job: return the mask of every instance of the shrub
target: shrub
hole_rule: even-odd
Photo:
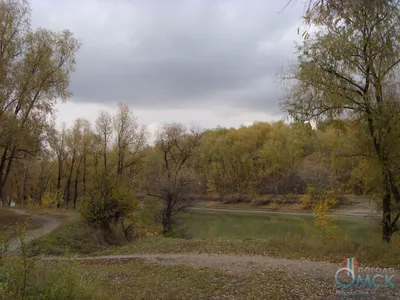
[[[301,199],[302,204],[303,208],[307,208],[311,207],[312,201],[312,195],[308,194],[306,194],[302,196]]]
[[[96,251],[101,250],[110,245],[109,242],[105,238],[103,231],[99,228],[92,226],[83,220],[77,219],[65,223],[48,234],[41,237],[30,242],[29,247],[29,255],[36,255],[40,254],[53,255],[66,255],[69,253],[74,253],[89,254]]]
[[[299,194],[305,193],[304,192],[306,188],[306,184],[304,181],[298,174],[294,173],[290,173],[288,174],[283,176],[276,182],[275,191],[278,194],[286,194],[290,193]]]
[[[339,229],[335,223],[334,219],[327,216],[327,213],[330,208],[338,204],[338,202],[333,195],[335,191],[328,191],[321,188],[316,188],[312,185],[309,185],[307,189],[307,194],[302,197],[302,202],[304,207],[308,207],[312,206],[313,212],[315,216],[315,224],[321,235],[322,240],[325,244],[327,239],[335,238],[339,233]]]
[[[226,204],[245,203],[250,203],[251,201],[251,200],[247,195],[243,195],[239,193],[234,193],[236,194],[231,194],[225,195],[221,197],[221,201]]]
[[[326,240],[334,238],[339,235],[339,228],[335,223],[334,219],[327,216],[327,212],[329,208],[333,206],[337,203],[335,199],[330,198],[320,201],[313,206],[313,210],[315,217],[315,222],[316,226],[320,233],[323,242],[326,243]]]
[[[304,170],[299,173],[300,178],[305,182],[309,184],[312,184],[315,188],[319,189],[328,190],[333,188],[338,185],[337,184],[337,183],[328,169],[318,166],[310,165],[312,166],[305,166]]]
[[[265,199],[257,200],[259,199],[254,199],[251,201],[251,205],[254,206],[261,206],[270,204],[271,200],[266,198]]]
[[[337,205],[339,203],[337,199],[336,199],[334,195],[334,191],[330,190],[326,190],[321,188],[315,187],[311,184],[309,184],[307,188],[307,193],[301,197],[301,201],[303,206],[303,208],[309,208],[316,204],[320,202],[326,202],[330,203],[330,205],[328,209],[333,206]],[[344,198],[339,198],[342,199]]]
[[[120,186],[116,180],[104,177],[99,182],[95,183],[89,193],[83,200],[81,212],[86,221],[91,224],[100,226],[104,230],[111,232],[113,228],[120,228],[128,240],[132,232],[135,222],[135,212],[137,208],[137,202],[134,198],[132,193],[126,188],[121,185]]]

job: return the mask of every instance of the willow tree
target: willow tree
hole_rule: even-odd
[[[75,59],[75,54],[79,47],[79,44],[70,31],[55,32],[44,29],[31,30],[30,25],[30,11],[29,4],[24,0],[5,0],[0,2],[0,198],[5,204],[6,198],[4,191],[9,175],[15,161],[27,155],[36,155],[41,147],[42,134],[46,129],[49,114],[51,114],[57,99],[65,100],[71,95],[68,90],[70,73],[74,71]]]
[[[398,229],[397,223],[400,216],[398,206],[400,202],[399,189],[399,172],[397,160],[399,151],[400,100],[398,87],[400,55],[400,16],[399,1],[343,0],[316,1],[306,13],[306,21],[313,26],[307,37],[298,48],[298,61],[290,70],[288,76],[293,81],[288,96],[282,103],[285,110],[294,118],[304,120],[309,119],[322,120],[320,119],[351,120],[358,125],[361,131],[360,137],[364,136],[368,138],[368,146],[358,151],[371,155],[378,163],[379,180],[376,184],[376,192],[381,198],[383,214],[383,241],[390,242],[393,233]]]

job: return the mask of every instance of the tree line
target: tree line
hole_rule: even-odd
[[[98,178],[104,175],[118,178],[138,194],[155,195],[155,191],[149,188],[157,181],[158,186],[173,184],[162,182],[157,176],[165,171],[168,179],[184,173],[186,179],[191,185],[186,194],[209,195],[246,194],[250,195],[275,194],[303,194],[309,184],[322,189],[335,189],[350,193],[363,194],[373,194],[372,184],[375,180],[374,163],[365,156],[358,157],[356,152],[359,147],[359,141],[354,139],[358,132],[352,122],[347,123],[346,128],[337,128],[334,124],[322,123],[313,129],[309,124],[277,122],[272,123],[258,122],[252,125],[238,128],[224,128],[220,127],[203,131],[198,128],[187,128],[180,123],[165,124],[160,127],[153,144],[150,143],[150,135],[145,126],[140,125],[132,110],[125,104],[120,104],[119,109],[114,117],[107,112],[101,112],[94,124],[85,119],[77,119],[69,129],[65,125],[60,129],[56,129],[54,125],[48,127],[37,155],[20,158],[10,171],[9,179],[4,190],[4,205],[13,202],[20,204],[35,203],[75,209],[80,200],[84,197]]]

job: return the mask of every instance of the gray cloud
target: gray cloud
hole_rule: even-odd
[[[139,109],[152,109],[209,107],[216,103],[256,111],[260,110],[277,111],[281,89],[276,83],[275,76],[279,65],[291,58],[294,51],[292,40],[296,39],[296,28],[301,22],[302,6],[289,7],[279,15],[278,11],[284,6],[284,1],[203,1],[166,1],[92,0],[78,1],[32,0],[34,26],[49,27],[56,30],[67,28],[71,30],[81,39],[82,47],[77,58],[77,71],[72,75],[71,89],[74,94],[73,100],[81,102],[114,103],[118,101],[124,101]]]

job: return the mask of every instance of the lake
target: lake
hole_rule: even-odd
[[[183,216],[184,223],[187,228],[189,236],[200,239],[217,238],[238,238],[242,239],[251,238],[261,239],[274,237],[278,238],[290,235],[297,235],[304,239],[314,239],[320,235],[315,226],[313,216],[299,216],[279,214],[263,214],[227,212],[195,211],[190,211]],[[362,218],[340,218],[335,220],[342,233],[349,236],[359,243],[373,240],[380,239],[381,235],[381,229],[379,220],[366,220]]]

